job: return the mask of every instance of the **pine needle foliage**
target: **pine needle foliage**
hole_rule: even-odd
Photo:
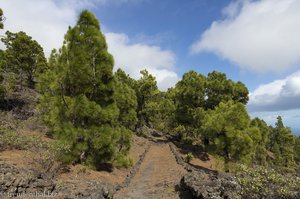
[[[130,146],[131,131],[119,124],[118,120],[120,112],[115,99],[115,82],[113,72],[114,61],[112,55],[108,53],[105,38],[100,29],[100,25],[96,17],[90,12],[85,9],[80,15],[76,25],[67,31],[63,45],[59,52],[53,51],[49,60],[49,65],[50,69],[40,77],[39,91],[41,92],[40,104],[40,108],[43,113],[43,119],[48,124],[53,136],[71,146],[71,153],[64,160],[69,161],[78,160],[81,156],[85,156],[86,163],[96,167],[100,164],[106,162],[113,161],[116,157],[125,156]]]

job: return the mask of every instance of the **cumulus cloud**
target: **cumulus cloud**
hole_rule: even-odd
[[[167,50],[162,50],[159,46],[149,45],[141,43],[130,43],[130,40],[126,34],[118,33],[106,33],[105,35],[107,40],[109,53],[110,51],[115,59],[115,68],[119,67],[123,69],[128,73],[134,78],[140,78],[140,70],[146,69],[152,74],[156,76],[159,88],[162,90],[166,90],[170,87],[175,85],[179,78],[177,74],[172,70],[175,64],[176,58],[175,54],[171,51]]]
[[[243,69],[261,73],[270,72],[281,72],[291,68],[300,62],[300,42],[299,38],[300,32],[300,0],[262,0],[258,1],[250,0],[237,0],[227,6],[223,11],[224,19],[219,21],[214,21],[210,27],[201,35],[200,39],[193,44],[190,49],[192,53],[199,53],[205,51],[214,53],[237,64]]]
[[[70,1],[66,0],[32,0],[28,1],[20,0],[0,0],[0,6],[3,10],[6,18],[5,25],[5,29],[0,32],[0,35],[4,35],[5,31],[9,30],[13,32],[23,31],[25,32],[36,40],[43,46],[46,56],[49,56],[53,48],[59,48],[62,44],[66,32],[69,25],[73,26],[75,23],[78,15],[81,10],[98,6],[111,5],[119,5],[127,3],[137,3],[144,0],[74,0]],[[0,42],[0,47],[3,48],[3,46]]]
[[[0,2],[0,7],[3,9],[6,20],[4,24],[6,30],[13,32],[23,31],[25,32],[36,40],[43,46],[46,56],[48,56],[53,48],[57,48],[62,45],[63,39],[69,25],[73,25],[76,21],[77,15],[77,10],[82,7],[82,3],[75,1],[70,4],[62,3],[64,2],[56,3],[55,1],[45,0],[42,1],[38,0],[25,1],[21,0],[4,0]]]
[[[84,0],[76,0],[72,1],[62,0],[32,0],[28,1],[20,0],[1,0],[0,6],[3,10],[6,18],[5,25],[5,30],[1,31],[0,34],[3,35],[6,29],[14,32],[23,31],[39,42],[44,49],[47,58],[53,48],[60,48],[63,42],[64,37],[69,25],[73,26],[76,22],[78,14],[82,9],[91,8],[95,6],[112,5],[118,5],[128,3],[137,3],[145,0],[94,0],[90,1]],[[139,78],[139,71],[146,68],[150,73],[154,74],[157,78],[158,85],[161,90],[165,90],[169,87],[174,86],[178,79],[177,75],[173,70],[175,63],[175,57],[174,53],[168,50],[163,50],[158,46],[150,44],[146,42],[142,43],[141,38],[137,43],[131,44],[127,35],[120,33],[107,33],[106,35],[110,53],[114,54],[116,68],[121,67],[134,78]],[[1,48],[5,48],[2,44]]]
[[[274,81],[270,83],[260,86],[256,89],[250,94],[250,98],[248,106],[249,111],[255,112],[260,111],[276,111],[283,110],[300,109],[300,70],[283,79]]]

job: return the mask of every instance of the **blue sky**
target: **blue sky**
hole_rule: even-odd
[[[231,75],[231,78],[238,79],[241,74],[237,68],[225,61],[212,54],[206,53],[199,54],[195,56],[190,54],[189,49],[191,44],[197,40],[202,32],[209,28],[213,20],[222,18],[221,10],[231,1],[207,0],[191,0],[187,1],[173,0],[167,0],[163,1],[157,0],[151,1],[142,1],[129,4],[123,4],[118,6],[114,4],[110,4],[103,6],[92,8],[105,27],[104,30],[107,32],[123,32],[131,38],[131,43],[146,43],[150,45],[157,45],[164,49],[173,51],[176,55],[176,59],[175,70],[180,76],[189,70],[194,70],[206,74],[213,70],[223,71]]]
[[[164,90],[173,85],[181,78],[182,74],[190,70],[194,70],[205,75],[213,70],[217,70],[226,73],[229,78],[245,83],[251,92],[250,101],[247,107],[252,117],[258,116],[264,119],[270,124],[274,124],[278,114],[282,115],[285,123],[292,128],[296,134],[300,134],[300,70],[300,2],[296,0],[179,0],[98,0],[87,1],[30,0],[26,1],[18,0],[1,0],[0,5],[3,9],[6,17],[5,28],[12,31],[24,30],[40,43],[44,48],[47,56],[51,49],[60,47],[68,25],[74,25],[78,15],[82,9],[88,9],[94,12],[101,22],[102,30],[105,34],[109,47],[109,51],[115,56],[115,68],[121,67],[134,78],[138,78],[140,69],[146,68],[156,76],[160,88]]]

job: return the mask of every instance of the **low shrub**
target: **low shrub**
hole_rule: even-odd
[[[192,152],[188,152],[185,157],[185,160],[188,164],[194,157],[193,155]]]
[[[28,149],[39,144],[41,142],[40,138],[35,136],[33,137],[29,137],[20,135],[19,133],[14,130],[8,129],[0,129],[0,148],[1,150],[12,149],[23,150]]]
[[[33,170],[37,173],[43,176],[49,177],[53,177],[61,166],[61,163],[69,162],[69,160],[65,158],[70,151],[70,146],[58,141],[45,142],[38,136],[25,136],[12,129],[5,129],[1,128],[0,131],[0,150],[10,150],[14,149],[21,150],[28,150],[28,159]]]
[[[248,168],[244,166],[240,166],[241,171],[238,174],[238,181],[242,188],[242,194],[243,198],[300,198],[300,178],[296,177],[290,177],[282,175],[272,169],[262,167],[256,168]]]
[[[133,162],[131,158],[125,155],[121,154],[119,154],[115,159],[113,162],[114,166],[116,166],[118,168],[124,167],[127,168],[131,167],[133,164]]]
[[[58,140],[56,140],[48,144],[48,150],[53,154],[56,159],[56,160],[60,161],[64,163],[70,163],[73,159],[70,158],[71,151],[71,147],[70,145]]]
[[[52,141],[47,143],[45,142],[41,142],[37,144],[34,146],[30,147],[29,151],[33,152],[36,156],[30,157],[31,161],[32,169],[37,173],[38,173],[42,176],[48,178],[53,178],[58,172],[61,167],[64,163],[69,163],[70,161],[66,159],[67,155],[71,151],[69,146],[59,141]]]

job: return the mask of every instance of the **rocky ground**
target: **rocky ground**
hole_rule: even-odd
[[[66,165],[56,169],[56,173],[52,175],[44,175],[31,165],[30,156],[34,156],[37,155],[24,150],[6,150],[0,152],[0,198],[8,198],[12,196],[22,196],[22,198],[32,198],[37,194],[39,199],[43,196],[50,196],[53,198],[98,198],[110,198],[116,191],[128,185],[131,178],[135,174],[145,155],[148,147],[147,140],[134,137],[135,143],[130,152],[132,158],[135,164],[132,168],[126,169],[117,169],[115,168],[111,171],[94,171],[81,165]]]
[[[110,198],[136,198],[140,199],[147,198],[210,198],[211,194],[207,193],[203,194],[205,187],[218,195],[227,196],[219,188],[223,181],[216,181],[218,174],[214,171],[216,166],[214,159],[210,157],[205,160],[195,153],[195,158],[188,164],[184,162],[184,156],[190,149],[180,149],[175,145],[163,133],[144,127],[136,131],[138,136],[134,136],[129,154],[133,161],[133,167],[126,169],[110,168],[109,170],[105,169],[101,171],[94,171],[82,165],[67,165],[62,166],[55,162],[50,162],[51,170],[50,174],[46,175],[45,168],[37,167],[45,164],[38,157],[42,154],[20,147],[11,148],[2,140],[0,140],[0,198],[22,197],[23,198],[39,198],[48,197],[62,199],[71,199],[75,198],[82,199],[87,198],[91,199]],[[5,129],[14,129],[21,137],[39,137],[38,141],[45,142],[51,142],[51,138],[47,137],[45,133],[47,130],[35,120],[31,117],[35,114],[27,110],[33,110],[35,97],[33,94],[26,97],[13,97],[18,100],[8,100],[6,106],[7,110],[3,110],[0,115],[0,126]],[[218,186],[211,186],[211,182],[212,182]]]
[[[36,156],[28,151],[20,150],[6,150],[0,152],[0,198],[8,198],[12,196],[20,196],[27,198],[49,196],[53,198],[96,198],[171,198],[198,198],[199,189],[194,187],[199,185],[192,182],[198,180],[198,178],[192,178],[188,176],[195,176],[199,169],[191,164],[184,163],[183,155],[177,147],[156,134],[157,140],[153,136],[150,142],[148,138],[133,136],[133,145],[130,151],[130,155],[135,163],[133,167],[126,169],[119,169],[115,168],[111,171],[93,171],[81,165],[70,166],[65,166],[58,169],[56,174],[52,176],[46,175],[42,175],[31,167],[30,156]],[[201,178],[206,178],[214,171],[207,168],[207,173],[201,173]]]

